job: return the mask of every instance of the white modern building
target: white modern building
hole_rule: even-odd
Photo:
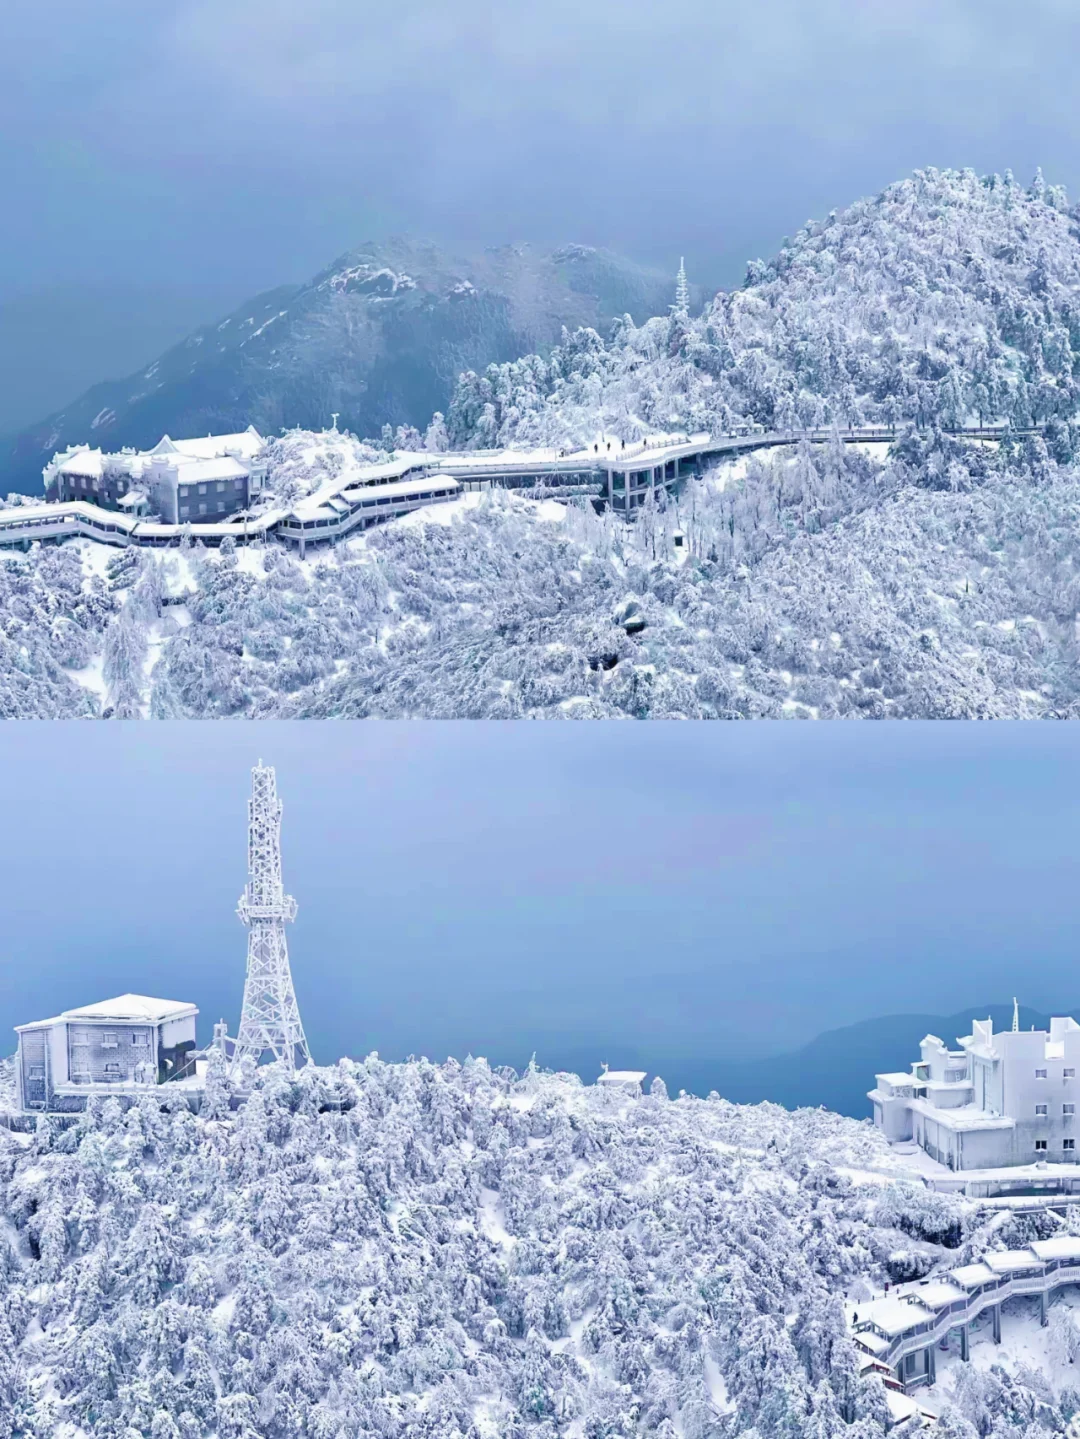
[[[167,524],[210,523],[246,508],[261,492],[266,475],[265,440],[252,426],[240,433],[174,441],[167,434],[149,452],[127,449],[111,454],[83,445],[56,455],[43,470],[46,498],[62,502],[80,500],[134,515],[154,514]]]
[[[1015,1019],[1012,1030],[994,1034],[992,1020],[973,1021],[971,1034],[957,1039],[958,1049],[950,1051],[939,1037],[928,1034],[920,1044],[921,1057],[908,1072],[877,1074],[875,1088],[870,1091],[874,1122],[890,1141],[914,1141],[932,1158],[954,1170],[989,1169],[1019,1165],[1076,1163],[1078,1075],[1080,1067],[1080,1025],[1070,1017],[1053,1017],[1048,1030],[1020,1031]]]
[[[60,1016],[15,1027],[18,1035],[16,1081],[19,1106],[23,1111],[77,1112],[85,1108],[88,1097],[94,1094],[137,1094],[140,1090],[193,1073],[197,1008],[192,1004],[128,994],[114,999],[63,1012]]]

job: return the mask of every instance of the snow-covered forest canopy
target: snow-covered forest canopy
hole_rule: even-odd
[[[661,1080],[638,1099],[540,1071],[492,1071],[484,1060],[387,1064],[374,1057],[298,1074],[263,1069],[247,1102],[231,1110],[223,1068],[213,1065],[201,1113],[159,1091],[124,1112],[116,1099],[96,1099],[74,1123],[42,1117],[33,1133],[0,1133],[0,1439],[558,1439],[882,1439],[889,1412],[880,1379],[858,1376],[842,1300],[1060,1225],[1053,1217],[981,1220],[970,1201],[932,1194],[899,1174],[882,1138],[868,1125],[820,1111],[734,1106],[716,1096],[669,1098]],[[994,1371],[965,1365],[949,1383],[942,1430],[947,1437],[1059,1435],[1080,1404],[1077,1388],[1022,1367],[1004,1351]],[[1077,1331],[1059,1319],[1062,1344],[1078,1344]]]
[[[972,447],[932,434],[903,441],[888,459],[836,444],[750,460],[740,479],[723,470],[689,487],[676,505],[641,515],[634,525],[585,509],[495,492],[418,514],[301,562],[282,547],[114,551],[82,540],[0,557],[0,713],[6,716],[229,717],[1051,717],[1072,715],[1078,704],[1076,535],[1080,526],[1080,476],[1034,439],[1019,447]]]
[[[1076,542],[1080,512],[1080,227],[1061,190],[968,173],[925,171],[798,233],[770,264],[751,264],[744,288],[720,296],[696,319],[679,312],[637,326],[622,321],[608,340],[582,329],[550,353],[464,376],[446,418],[363,445],[348,434],[289,431],[270,445],[268,499],[289,503],[388,448],[588,443],[600,432],[631,439],[652,430],[891,422],[900,434],[892,448],[834,444],[791,447],[719,467],[627,524],[590,506],[496,493],[440,506],[300,560],[281,546],[117,553],[81,540],[0,556],[0,716],[201,717],[1072,717],[1080,703]],[[992,420],[1042,428],[1039,437],[963,444],[944,433],[953,425]]]
[[[657,428],[726,432],[743,419],[781,430],[874,422],[953,426],[1005,419],[1018,428],[1052,422],[1061,459],[1077,448],[1072,429],[1080,399],[1080,226],[1061,188],[1047,186],[1040,173],[1028,190],[1006,177],[927,169],[798,232],[770,263],[753,261],[742,289],[720,293],[697,319],[678,313],[635,327],[628,316],[606,341],[593,331],[580,330],[547,358],[531,356],[463,377],[446,419],[452,445],[589,443],[599,430],[630,440]]]

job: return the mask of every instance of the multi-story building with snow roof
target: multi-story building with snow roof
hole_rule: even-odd
[[[193,1004],[127,994],[117,998],[67,1011],[53,1018],[17,1026],[16,1086],[20,1109],[28,1111],[79,1112],[92,1094],[134,1095],[145,1088],[193,1074],[197,1007]]]
[[[266,473],[265,442],[253,426],[240,433],[175,441],[166,435],[149,451],[124,450],[110,454],[83,445],[54,456],[43,472],[47,499],[63,501],[86,500],[105,508],[138,514],[153,513],[169,524],[210,523],[246,508],[262,489]]]
[[[892,1141],[914,1141],[932,1158],[954,1170],[988,1169],[1038,1163],[1072,1163],[1077,1161],[1077,1103],[1080,1062],[1080,1025],[1070,1017],[1053,1017],[1048,1030],[1020,1030],[1014,1017],[1013,1030],[994,1033],[992,1021],[973,1021],[972,1034],[957,1039],[959,1049],[950,1051],[939,1037],[928,1034],[920,1044],[921,1055],[908,1072],[877,1074],[875,1088],[869,1092],[875,1125]]]

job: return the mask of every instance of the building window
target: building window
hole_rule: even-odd
[[[182,516],[186,516],[189,514],[190,508],[188,505],[181,505],[179,508],[179,514]]]
[[[45,1071],[43,1066],[39,1065],[30,1065],[28,1073],[29,1079],[36,1079],[41,1080],[45,1078]]]
[[[103,1033],[101,1042],[102,1048],[118,1048],[118,1039],[116,1033],[107,1031]]]
[[[149,1044],[149,1035],[139,1032],[133,1032],[131,1037],[133,1045],[140,1045],[145,1046]]]
[[[1063,1149],[1066,1151],[1075,1151],[1075,1139],[1071,1138],[1067,1138],[1063,1140]]]
[[[225,489],[225,482],[217,482],[217,493],[223,493]]]
[[[106,1062],[104,1066],[104,1072],[107,1074],[120,1074],[120,1065],[116,1062]]]
[[[1067,1117],[1075,1114],[1075,1103],[1064,1103],[1062,1109],[1063,1115]]]
[[[1043,1140],[1035,1140],[1034,1147],[1035,1151],[1040,1152],[1047,1150],[1047,1142],[1044,1138]]]
[[[198,495],[205,495],[207,492],[207,488],[205,484],[203,484],[198,486]]]
[[[198,507],[199,513],[200,515],[204,515],[207,511],[207,507],[205,503],[200,503]]]
[[[1035,1070],[1035,1079],[1047,1079],[1047,1071],[1045,1068]]]
[[[240,479],[236,479],[234,482],[234,489],[241,490],[243,486],[243,481]]]
[[[1063,1069],[1063,1077],[1067,1079],[1075,1077],[1076,1072],[1074,1067],[1067,1067]]]
[[[224,501],[216,501],[216,511],[219,513],[223,513],[226,507]]]
[[[1048,1106],[1045,1104],[1036,1104],[1035,1111],[1036,1116],[1046,1116],[1048,1113]]]

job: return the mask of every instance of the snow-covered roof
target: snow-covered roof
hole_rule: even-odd
[[[860,1321],[867,1320],[883,1333],[890,1336],[902,1333],[931,1317],[932,1312],[920,1302],[890,1296],[869,1302],[865,1307],[859,1306]]]
[[[994,1272],[985,1263],[977,1262],[972,1264],[961,1266],[950,1271],[950,1277],[965,1290],[973,1289],[997,1277]]]
[[[600,1084],[625,1085],[640,1085],[646,1077],[646,1072],[632,1071],[617,1071],[605,1070],[598,1078],[596,1082]]]
[[[917,1083],[922,1083],[922,1081],[917,1081],[912,1073],[908,1072],[897,1072],[893,1073],[883,1073],[874,1075],[876,1079],[885,1082],[894,1086],[905,1084],[911,1085]]]
[[[860,1330],[856,1336],[857,1342],[878,1355],[889,1348],[889,1341],[885,1338],[870,1330]]]
[[[913,1416],[928,1412],[921,1409],[917,1401],[907,1394],[891,1388],[886,1388],[884,1394],[893,1424],[899,1424]]]
[[[191,459],[187,460],[180,456],[182,462],[178,467],[178,479],[180,483],[187,484],[242,478],[248,474],[247,468],[232,457],[221,457],[202,460]]]
[[[120,497],[117,502],[120,507],[127,508],[134,508],[146,502],[148,497],[142,491],[132,490]]]
[[[125,1020],[159,1023],[166,1020],[197,1015],[198,1009],[194,1004],[139,995],[129,993],[107,1000],[63,1012],[52,1020],[35,1021],[33,1025],[18,1026],[24,1028],[66,1020],[90,1019]]]
[[[1029,1248],[1018,1250],[1008,1250],[984,1255],[984,1263],[997,1274],[1032,1268],[1041,1268],[1043,1261]]]
[[[96,449],[85,447],[63,458],[58,465],[58,471],[68,475],[79,475],[97,478],[102,476],[104,455],[100,448]]]
[[[341,512],[333,509],[333,502],[340,496],[350,510],[359,505],[375,505],[380,501],[387,503],[395,499],[402,499],[433,490],[458,490],[460,486],[457,480],[449,476],[424,475],[416,478],[387,483],[368,484],[354,476],[345,483],[338,482],[333,488],[325,487],[298,502],[290,514],[300,521],[321,518],[335,518]]]
[[[125,994],[112,999],[66,1011],[49,1019],[35,1021],[15,1027],[16,1032],[50,1026],[69,1021],[90,1020],[121,1022],[160,1023],[169,1020],[196,1016],[199,1011],[195,1004],[132,994]]]
[[[993,1115],[973,1104],[946,1108],[937,1106],[925,1100],[914,1099],[909,1102],[910,1109],[954,1132],[968,1132],[976,1130],[1011,1129],[1015,1127],[1015,1119],[1005,1116]]]
[[[182,456],[199,459],[212,459],[234,451],[249,459],[254,457],[264,448],[265,442],[259,433],[252,425],[246,430],[240,433],[170,441],[172,450]]]
[[[1033,1241],[1029,1246],[1042,1261],[1049,1261],[1055,1259],[1080,1259],[1080,1236],[1070,1235],[1061,1235],[1044,1240]]]
[[[946,1280],[935,1280],[924,1285],[920,1285],[918,1291],[920,1302],[935,1308],[966,1298],[966,1292],[959,1286]]]
[[[196,1006],[188,1002],[181,1002],[128,993],[112,999],[63,1012],[63,1018],[124,1018],[150,1020],[157,1022],[198,1012]]]

